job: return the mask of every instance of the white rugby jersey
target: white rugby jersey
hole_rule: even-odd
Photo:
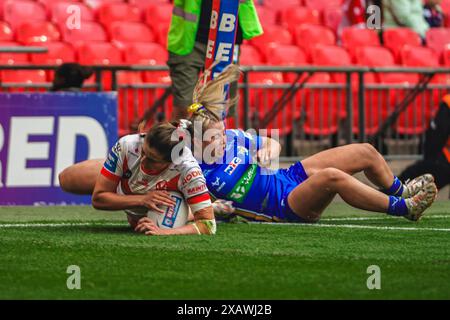
[[[205,179],[198,163],[188,148],[183,149],[183,155],[179,164],[172,163],[169,167],[160,172],[145,169],[141,164],[141,152],[145,137],[138,134],[124,136],[120,139],[111,150],[100,173],[107,178],[120,183],[116,189],[119,194],[129,195],[134,194],[144,194],[149,191],[154,190],[164,190],[181,192],[186,200],[190,208],[194,213],[204,208],[211,206],[211,202]],[[128,211],[129,213],[140,214]]]

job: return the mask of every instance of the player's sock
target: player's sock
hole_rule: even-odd
[[[399,177],[394,176],[394,180],[390,188],[388,189],[382,190],[382,192],[388,195],[399,197],[401,197],[403,193],[404,189],[404,187],[402,183],[398,178]]]
[[[389,205],[387,213],[388,215],[397,216],[404,216],[408,214],[408,209],[406,205],[405,199],[404,199],[400,197],[393,196],[389,196]]]

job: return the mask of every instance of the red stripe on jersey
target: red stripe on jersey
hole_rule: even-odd
[[[187,200],[188,204],[196,204],[201,202],[210,200],[209,192],[208,194],[207,192],[200,195],[195,196],[188,199]]]
[[[117,176],[109,171],[104,167],[103,167],[101,171],[101,174],[108,179],[113,181],[116,182],[120,181],[120,177],[118,176]]]
[[[128,183],[128,179],[123,179],[122,177],[121,182],[121,186],[123,191],[126,195],[130,195],[133,194],[133,193],[130,188]],[[128,170],[127,158],[125,156],[123,163],[123,173],[125,174]]]
[[[175,176],[175,177],[168,181],[167,186],[167,190],[174,191],[179,191],[178,187],[178,183],[180,176],[180,175]]]

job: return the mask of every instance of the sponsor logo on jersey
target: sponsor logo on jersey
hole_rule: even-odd
[[[249,154],[249,153],[248,149],[242,146],[238,146],[237,149],[238,147],[238,155],[243,155],[245,156]]]
[[[122,149],[121,146],[119,142],[118,142],[113,146],[112,150],[116,155],[117,153],[117,155],[121,153]]]
[[[157,190],[167,190],[168,182],[164,180],[163,180],[156,183],[155,188]]]
[[[232,161],[230,163],[225,169],[224,172],[228,174],[228,175],[232,175],[233,173],[237,167],[242,161],[242,159],[238,157],[234,157]]]
[[[257,170],[257,166],[258,165],[254,164],[248,168],[227,196],[230,200],[232,200],[238,203],[242,203],[246,197],[252,185],[256,175]]]
[[[189,195],[193,195],[198,193],[203,192],[207,190],[207,188],[205,184],[201,184],[203,185],[196,186],[192,188],[190,188],[187,190],[187,194]]]
[[[115,173],[117,168],[118,159],[118,155],[116,155],[112,150],[108,155],[108,156],[104,164],[105,168],[109,171],[113,173]]]
[[[202,172],[200,170],[196,170],[191,172],[185,176],[182,182],[182,186],[186,185],[188,183],[193,179],[197,177],[202,175]]]
[[[226,183],[224,182],[215,190],[218,192],[220,192],[223,188],[224,186],[225,188]]]
[[[174,225],[176,220],[179,209],[181,204],[182,198],[172,195],[172,199],[177,203],[173,206],[167,207],[164,218],[162,224],[162,225],[172,229]]]
[[[218,187],[220,184],[220,177],[216,177],[216,179],[211,185],[214,187]]]

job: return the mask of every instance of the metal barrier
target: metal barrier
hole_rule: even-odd
[[[228,125],[245,129],[252,128],[258,129],[262,128],[279,129],[283,151],[283,160],[298,159],[329,147],[356,142],[370,142],[388,158],[415,159],[420,157],[426,128],[442,97],[450,91],[450,68],[404,68],[328,67],[310,66],[296,67],[254,66],[242,66],[243,81],[239,83],[240,101],[229,120]],[[123,135],[136,129],[140,120],[159,121],[170,118],[172,108],[170,83],[141,83],[137,84],[121,83],[121,72],[159,73],[168,71],[167,66],[131,66],[92,66],[95,70],[95,82],[87,86],[84,90],[117,90],[119,94],[119,134]],[[0,91],[48,91],[50,84],[32,84],[0,83]],[[373,80],[381,75],[390,75],[394,78],[399,74],[408,75],[416,80],[406,83],[380,84]],[[260,83],[250,82],[250,78],[257,73],[281,73],[283,81]],[[0,70],[45,70],[50,73],[58,66],[17,65],[15,66],[0,66]],[[322,75],[333,78],[327,83],[316,79]]]

